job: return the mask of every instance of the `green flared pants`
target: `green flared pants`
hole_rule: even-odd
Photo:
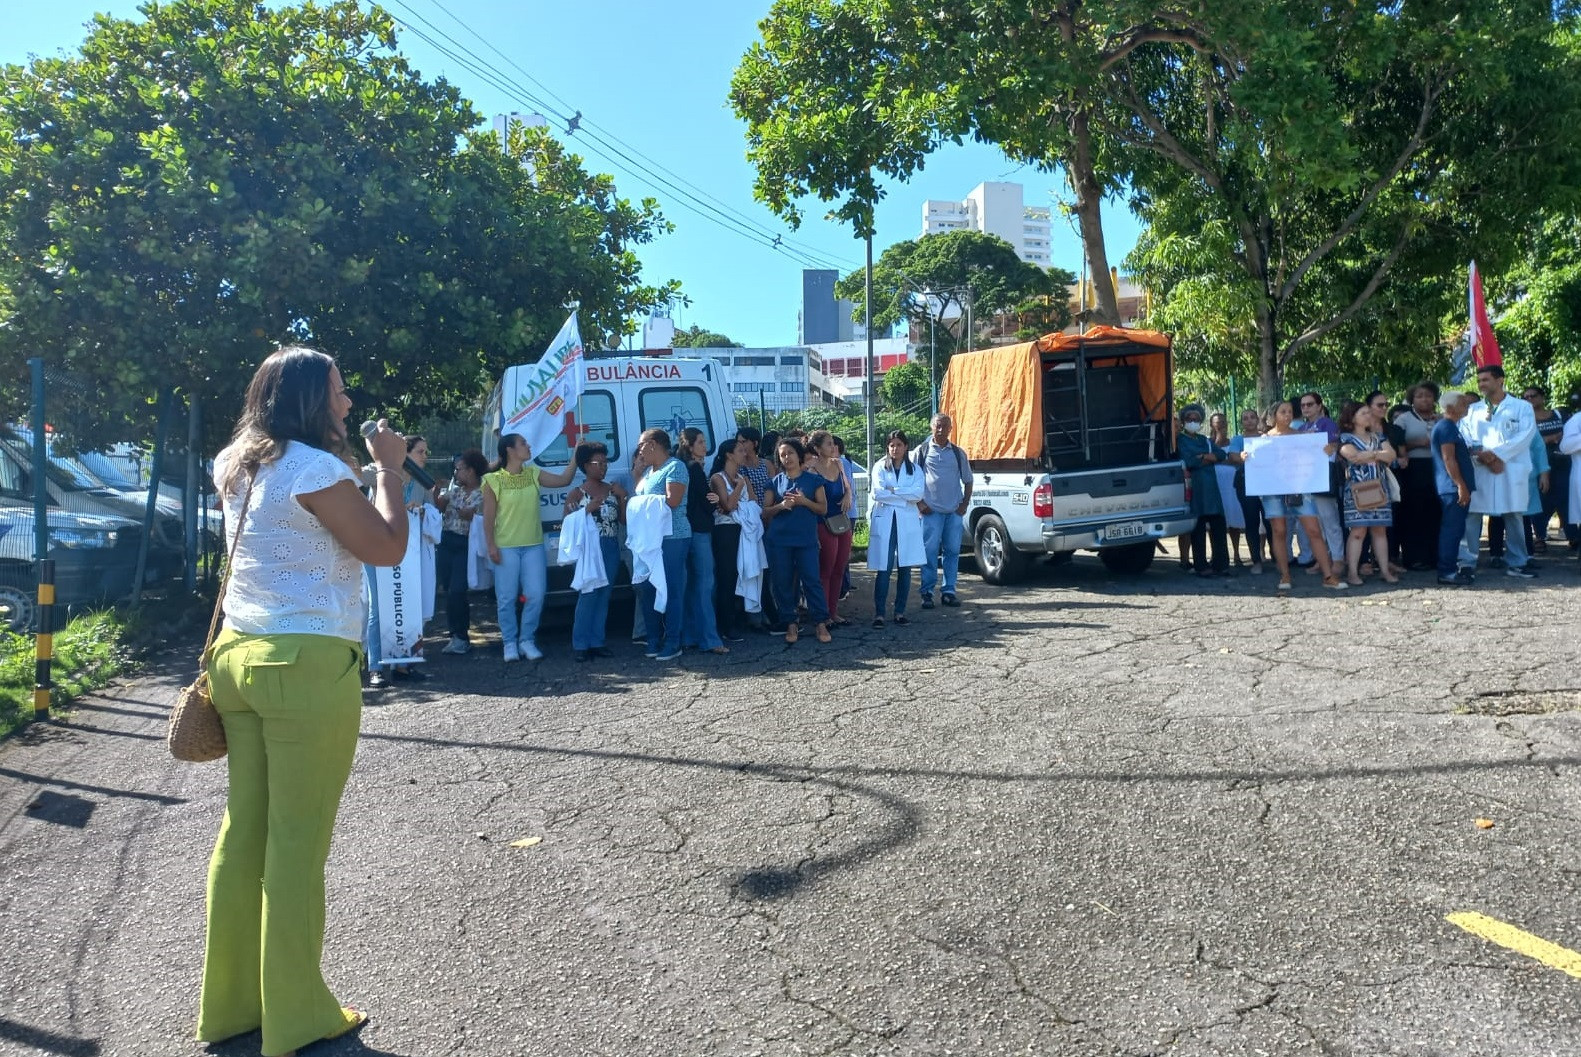
[[[323,981],[321,963],[325,918],[325,870],[335,818],[357,745],[361,713],[360,644],[321,635],[247,635],[227,630],[217,640],[208,665],[214,701],[227,737],[229,782],[226,811],[209,867],[207,933],[197,1039],[215,1042],[261,1028],[264,1057],[287,1053],[344,1027],[342,1008]]]

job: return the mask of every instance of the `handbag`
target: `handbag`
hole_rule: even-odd
[[[223,603],[252,490],[253,480],[249,479],[246,495],[219,589],[204,648],[200,656],[200,673],[194,681],[181,689],[171,712],[166,740],[168,749],[174,758],[186,762],[201,763],[223,758],[228,751],[222,721],[212,702],[207,664],[212,646],[223,612]]]
[[[843,535],[851,531],[852,522],[849,516],[843,513],[837,513],[825,517],[824,524],[826,530],[835,535]]]
[[[1382,480],[1376,478],[1353,482],[1351,486],[1352,501],[1357,510],[1374,510],[1388,505],[1389,501],[1388,493]]]

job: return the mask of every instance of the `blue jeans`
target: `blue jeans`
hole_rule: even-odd
[[[694,532],[689,540],[688,565],[684,619],[687,631],[688,645],[696,645],[705,650],[712,650],[724,645],[719,633],[714,605],[714,586],[715,576],[712,534]]]
[[[1467,519],[1467,508],[1460,505],[1454,493],[1440,493],[1441,522],[1437,546],[1437,576],[1444,577],[1456,575],[1459,565],[1459,555]],[[1470,565],[1475,566],[1474,558]]]
[[[819,548],[817,543],[788,545],[776,544],[769,547],[769,564],[773,591],[781,619],[787,624],[796,623],[798,582],[801,594],[806,598],[809,620],[815,624],[826,624],[830,618],[819,566]]]
[[[1510,513],[1501,515],[1486,515],[1490,517],[1503,517],[1506,533],[1506,564],[1508,569],[1521,569],[1531,561],[1526,546],[1524,513]],[[1483,515],[1471,513],[1467,517],[1460,554],[1461,564],[1476,568],[1483,525]]]
[[[375,582],[375,566],[364,565],[364,580],[366,609],[363,636],[363,642],[367,667],[370,673],[378,671],[382,663],[381,630]]]
[[[678,653],[682,647],[683,614],[685,610],[687,586],[687,559],[691,545],[690,538],[667,537],[662,542],[662,559],[667,588],[667,605],[662,615],[655,609],[656,590],[648,580],[638,586],[646,632],[649,653]]]
[[[575,608],[572,632],[572,648],[578,651],[604,647],[609,607],[615,578],[619,567],[619,545],[614,537],[600,537],[599,541],[608,583],[603,587],[579,594]]]
[[[945,512],[934,511],[923,516],[924,550],[925,558],[920,577],[920,589],[925,596],[932,594],[937,581],[941,547],[943,570],[943,593],[955,594],[964,526],[963,517],[952,510]]]
[[[541,544],[517,547],[499,547],[502,561],[494,567],[498,622],[503,642],[508,647],[519,642],[533,644],[543,608],[547,584],[545,545]],[[519,595],[525,598],[518,623],[516,606]]]
[[[445,576],[447,629],[452,638],[467,641],[469,636],[470,616],[469,586],[468,582],[469,546],[468,536],[446,531],[442,535],[436,556],[436,568]]]
[[[896,617],[904,615],[909,595],[912,576],[912,567],[898,567],[898,532],[891,531],[890,554],[887,564],[889,568],[876,572],[874,595],[875,616],[882,617],[885,611],[892,571],[896,579],[895,602],[894,613]]]

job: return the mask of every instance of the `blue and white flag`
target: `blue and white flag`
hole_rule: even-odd
[[[584,352],[574,311],[551,342],[543,357],[535,364],[508,368],[502,381],[499,435],[515,433],[524,437],[535,456],[548,448],[555,439],[568,431],[568,416],[574,415],[577,402],[584,389]]]

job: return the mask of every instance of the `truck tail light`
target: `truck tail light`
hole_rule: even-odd
[[[1054,514],[1053,493],[1052,484],[1045,482],[1036,487],[1033,494],[1033,513],[1036,518],[1043,519],[1052,518]]]
[[[1183,469],[1184,492],[1185,502],[1188,508],[1192,501],[1193,490],[1192,488],[1191,473],[1187,470]]]

